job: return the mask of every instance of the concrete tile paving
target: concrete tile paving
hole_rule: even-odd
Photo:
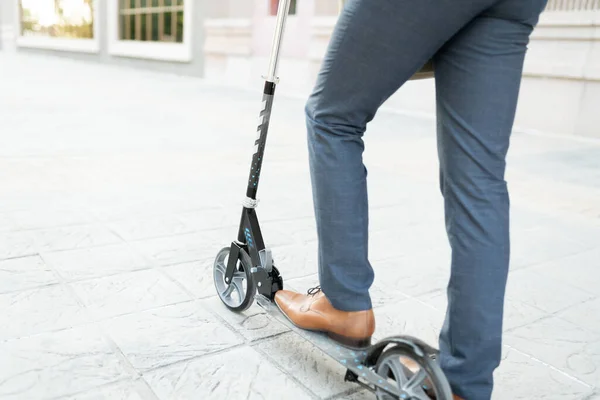
[[[0,400],[26,400],[309,399],[370,399],[370,394],[343,381],[343,369],[255,306],[240,315],[229,312],[214,294],[211,265],[218,251],[235,238],[255,133],[254,127],[261,94],[217,86],[200,80],[35,55],[0,53],[0,69],[15,78],[0,83]],[[600,399],[600,175],[600,141],[514,133],[507,172],[512,204],[512,263],[506,306],[504,360],[497,372],[494,399]],[[448,278],[450,254],[445,236],[433,121],[383,112],[368,127],[365,161],[369,170],[371,251],[376,277],[373,293],[378,318],[377,337],[402,333],[419,336],[435,345],[446,307],[444,288]],[[304,100],[279,96],[276,100],[259,194],[264,235],[287,282],[300,291],[317,282],[317,240],[312,207],[303,112]]]

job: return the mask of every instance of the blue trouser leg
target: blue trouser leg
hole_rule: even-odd
[[[467,399],[490,399],[493,385],[493,372],[500,363],[504,298],[509,265],[510,248],[509,233],[509,195],[504,177],[506,157],[514,118],[527,43],[533,25],[536,21],[541,2],[531,20],[520,19],[510,2],[501,2],[476,18],[440,50],[434,60],[436,71],[438,153],[440,164],[440,184],[444,199],[446,227],[452,251],[451,276],[447,291],[448,305],[445,322],[440,336],[441,366],[458,394]]]
[[[545,1],[499,0],[444,1],[436,0],[349,0],[339,19],[314,90],[306,105],[310,167],[319,246],[319,276],[322,289],[335,308],[348,311],[371,309],[369,291],[374,275],[368,259],[368,204],[365,167],[362,160],[364,132],[380,106],[430,58],[435,55],[441,179],[445,202],[448,237],[452,248],[452,273],[448,288],[449,304],[446,321],[440,338],[441,362],[455,392],[469,400],[489,399],[492,388],[492,373],[500,361],[503,302],[509,255],[508,224],[508,196],[504,179],[505,158],[514,116],[524,55],[529,35]]]
[[[383,102],[429,59],[443,43],[493,0],[477,0],[457,6],[448,1],[430,0],[379,0],[375,1],[349,0],[345,6],[336,26],[314,90],[306,105],[310,167],[319,244],[319,272],[322,289],[336,308],[347,311],[368,309],[372,306],[368,291],[373,279],[373,271],[368,260],[368,207],[366,183],[367,173],[362,161],[363,143],[362,137],[367,125]]]

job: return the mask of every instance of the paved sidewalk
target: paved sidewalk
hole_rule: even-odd
[[[343,381],[344,369],[270,319],[256,305],[243,315],[230,314],[215,296],[211,272],[214,255],[235,237],[253,143],[262,82],[258,79],[255,93],[220,88],[193,79],[58,59],[0,53],[0,400],[72,399],[160,400],[175,399],[374,399],[371,395]],[[518,134],[512,140],[508,177],[512,200],[512,266],[508,291],[504,361],[497,373],[495,399],[600,400],[600,142]],[[371,257],[377,274],[373,294],[378,324],[376,337],[407,332],[435,345],[445,306],[444,287],[448,278],[449,252],[444,231],[442,204],[437,182],[437,163],[433,121],[381,112],[369,128],[365,158],[369,173],[371,216]],[[303,100],[277,97],[261,182],[259,218],[287,286],[303,290],[316,282],[316,245],[303,120]]]

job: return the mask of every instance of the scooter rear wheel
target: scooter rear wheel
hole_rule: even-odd
[[[225,282],[225,274],[230,253],[230,248],[226,247],[219,252],[214,262],[213,271],[214,282],[217,293],[224,305],[229,309],[235,312],[241,312],[249,308],[253,303],[256,290],[251,271],[251,258],[244,250],[240,250],[233,277],[230,283]]]
[[[440,400],[452,400],[453,396],[449,385],[441,369],[435,360],[429,357],[420,357],[415,354],[411,354],[405,347],[395,346],[381,354],[375,367],[375,372],[384,379],[387,378],[387,382],[395,387],[396,391],[400,393],[399,397],[380,389],[376,391],[377,400],[429,400],[433,399]],[[419,370],[412,372],[400,359],[408,359],[419,365]]]

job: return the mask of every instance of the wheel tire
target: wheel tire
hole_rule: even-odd
[[[434,391],[436,400],[453,400],[453,396],[448,382],[443,372],[437,362],[430,357],[420,357],[408,349],[403,346],[397,345],[381,353],[375,366],[375,372],[383,378],[383,366],[386,360],[403,357],[409,358],[418,363],[421,369],[424,369],[433,387],[428,389]],[[408,397],[404,399],[395,396],[381,390],[377,390],[376,395],[378,400],[388,400],[392,399],[409,400],[419,400],[430,399],[430,396]],[[423,395],[426,395],[426,391],[423,389]]]
[[[232,282],[228,284],[224,280],[224,276],[230,251],[230,247],[225,247],[218,253],[213,266],[213,277],[216,290],[219,297],[225,306],[229,309],[235,312],[241,312],[246,310],[252,305],[256,291],[255,285],[251,271],[252,262],[250,257],[244,250],[240,250],[239,257]],[[238,293],[237,299],[231,297],[234,290]],[[240,286],[240,281],[245,281],[244,287]]]

